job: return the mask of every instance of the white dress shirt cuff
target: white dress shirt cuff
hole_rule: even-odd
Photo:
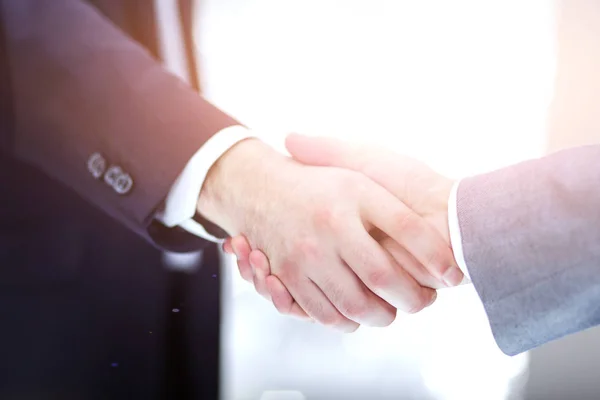
[[[453,185],[448,202],[448,223],[450,239],[451,244],[456,262],[457,262],[458,266],[465,276],[464,284],[470,282],[470,277],[464,257],[460,227],[458,216],[457,203],[457,197],[460,181],[458,181]]]
[[[204,227],[193,219],[196,212],[199,195],[207,174],[215,162],[228,150],[242,140],[256,136],[250,130],[242,126],[231,126],[220,131],[207,140],[199,150],[192,157],[172,187],[166,198],[163,211],[156,218],[166,226],[171,227],[178,226],[195,235],[216,243],[224,241],[208,233]]]

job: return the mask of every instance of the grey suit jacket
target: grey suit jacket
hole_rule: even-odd
[[[506,354],[515,355],[560,337],[600,324],[600,144],[565,150],[541,159],[526,162],[494,172],[466,179],[459,185],[457,199],[458,214],[465,260],[474,285],[483,303],[498,345]]]

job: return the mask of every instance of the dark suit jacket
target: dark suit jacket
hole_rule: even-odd
[[[0,399],[93,399],[149,399],[174,396],[172,386],[196,382],[196,387],[179,391],[194,394],[196,399],[216,397],[218,299],[213,272],[218,260],[214,246],[205,250],[205,269],[183,280],[168,274],[162,265],[158,248],[176,251],[198,250],[207,243],[178,229],[167,229],[152,219],[187,160],[214,133],[237,122],[201,98],[196,91],[164,70],[156,58],[156,41],[151,0],[98,0],[90,4],[80,0],[1,0],[0,9],[2,28],[0,42],[0,371]],[[132,189],[123,196],[89,173],[87,161],[92,153],[100,153],[110,165],[117,165],[133,179]],[[180,308],[180,320],[170,318],[172,308]],[[179,360],[173,353],[190,355],[189,359]],[[180,280],[174,294],[172,280]]]

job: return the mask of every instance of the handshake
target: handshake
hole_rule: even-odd
[[[249,139],[239,143],[222,156],[209,173],[199,197],[198,211],[233,236],[224,243],[224,251],[236,254],[240,275],[254,284],[257,291],[272,302],[280,313],[310,318],[320,323],[348,332],[356,330],[359,325],[386,326],[394,321],[397,309],[410,313],[418,312],[435,301],[437,288],[456,286],[462,282],[463,275],[456,263],[449,240],[448,221],[448,202],[454,182],[438,174],[418,161],[378,148],[351,144],[335,139],[289,135],[285,144],[292,157],[286,157],[257,140]]]

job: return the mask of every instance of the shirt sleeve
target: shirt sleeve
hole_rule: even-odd
[[[156,218],[169,228],[178,226],[188,232],[213,242],[221,242],[222,240],[209,233],[206,228],[193,218],[196,213],[198,198],[204,182],[209,171],[215,162],[234,145],[241,141],[255,136],[252,131],[242,126],[238,125],[225,128],[206,141],[202,146],[192,157],[171,188],[165,201],[163,210]]]
[[[456,262],[466,278],[464,283],[470,283],[470,277],[464,256],[462,244],[462,239],[458,217],[457,204],[457,194],[460,181],[457,181],[452,188],[448,203],[448,224],[451,244]]]

